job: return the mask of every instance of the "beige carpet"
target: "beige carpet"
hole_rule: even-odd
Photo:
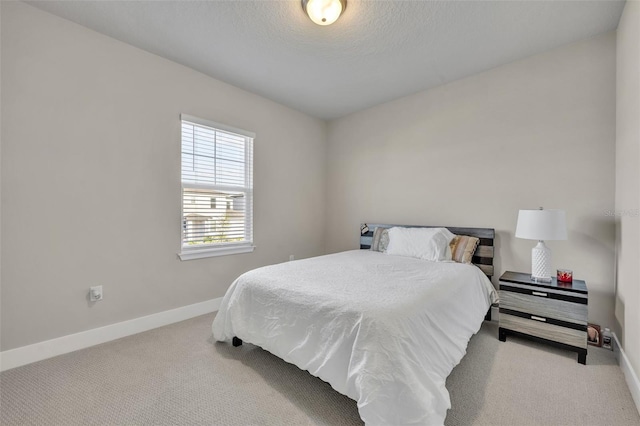
[[[308,424],[361,425],[355,402],[333,391],[328,384],[254,346],[244,345],[239,348],[212,342],[210,328],[213,315],[207,315],[98,346],[4,372],[0,376],[0,425],[144,424],[201,425],[304,425]],[[447,381],[453,404],[446,421],[447,425],[640,425],[640,418],[612,353],[601,349],[590,349],[586,367],[578,364],[573,354],[511,337],[505,344],[498,341],[496,324],[485,323],[480,332],[472,339],[466,356]]]

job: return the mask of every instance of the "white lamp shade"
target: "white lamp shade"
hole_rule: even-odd
[[[535,240],[567,240],[566,217],[564,210],[551,210],[520,210],[519,212],[515,236],[519,238]]]

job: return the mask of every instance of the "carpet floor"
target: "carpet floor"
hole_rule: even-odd
[[[333,391],[329,385],[257,347],[246,344],[236,349],[229,344],[213,342],[210,329],[213,314],[193,319],[0,373],[0,425],[130,425],[134,424],[175,425],[361,425],[355,401]],[[612,352],[590,347],[586,366],[577,364],[575,354],[513,337],[502,343],[497,340],[497,324],[485,322],[481,330],[470,342],[467,354],[446,381],[453,402],[446,419],[446,425],[640,425],[640,418]]]

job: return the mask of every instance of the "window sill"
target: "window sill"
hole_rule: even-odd
[[[254,251],[255,246],[252,245],[248,246],[220,247],[203,249],[185,250],[181,251],[178,255],[181,261],[192,260],[211,257],[230,255],[236,254],[249,253]]]

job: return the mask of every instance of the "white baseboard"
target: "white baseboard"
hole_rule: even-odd
[[[612,332],[616,346],[615,350],[619,363],[621,369],[623,373],[635,404],[638,411],[640,414],[640,381],[629,360],[624,351],[616,334]]]
[[[103,343],[202,315],[219,310],[222,298],[218,298],[170,310],[77,333],[5,351],[0,352],[0,372],[56,356]]]

